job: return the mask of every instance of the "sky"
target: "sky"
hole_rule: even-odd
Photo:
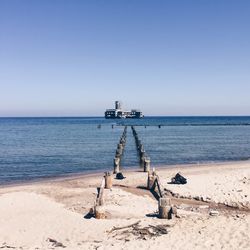
[[[137,108],[141,109],[145,115],[250,115],[250,1],[246,0],[150,0],[44,0],[40,1],[26,0],[0,0],[0,116],[102,116],[106,108],[113,108],[115,100],[121,100],[126,109]]]

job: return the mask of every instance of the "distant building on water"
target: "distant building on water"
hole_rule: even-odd
[[[141,111],[136,109],[132,109],[131,111],[126,111],[122,109],[122,107],[121,102],[117,101],[115,103],[115,109],[107,109],[105,112],[105,118],[108,119],[114,119],[119,118],[117,119],[126,118],[136,118],[138,119],[143,117],[143,115]]]

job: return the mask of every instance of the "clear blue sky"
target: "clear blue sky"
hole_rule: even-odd
[[[86,1],[67,0],[54,0],[28,1],[0,0],[0,116],[34,116],[103,115],[104,109],[112,107],[115,100],[122,100],[127,108],[139,108],[147,115],[250,115],[250,1],[246,0],[188,0],[166,0],[162,1],[154,0],[92,0]]]

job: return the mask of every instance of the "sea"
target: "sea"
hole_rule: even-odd
[[[122,169],[139,168],[139,161],[131,126],[134,126],[143,144],[147,155],[151,160],[151,165],[155,167],[189,164],[213,163],[230,161],[245,161],[250,159],[250,117],[233,117],[223,116],[221,117],[145,117],[141,119],[105,119],[101,117],[23,118],[0,118],[0,185],[33,181],[54,177],[60,177],[79,174],[99,172],[112,171],[116,148],[125,126],[127,126],[127,137],[125,149],[121,164]]]

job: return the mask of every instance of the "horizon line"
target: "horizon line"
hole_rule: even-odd
[[[0,119],[9,118],[102,118],[106,119],[105,118],[104,116],[92,115],[91,116],[89,115],[86,116],[82,115],[78,116],[70,115],[63,116],[57,115],[53,115],[55,116],[0,116]],[[250,117],[250,115],[147,115],[143,117],[145,118],[162,117]],[[119,120],[114,118],[109,120]],[[126,119],[129,120],[129,118]],[[142,119],[144,118],[139,118]],[[119,119],[122,120],[124,119]]]

